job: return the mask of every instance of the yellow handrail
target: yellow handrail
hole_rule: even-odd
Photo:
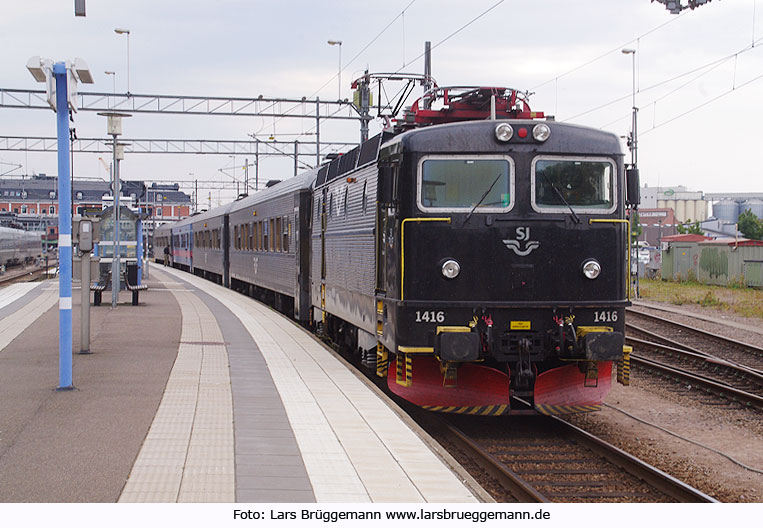
[[[400,300],[404,299],[404,249],[404,241],[405,223],[410,221],[411,222],[444,222],[451,223],[451,217],[422,217],[420,218],[406,218],[401,223],[401,281]]]

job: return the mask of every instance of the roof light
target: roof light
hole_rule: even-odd
[[[535,140],[542,142],[546,141],[550,136],[550,127],[546,124],[542,123],[536,125],[533,129],[533,136]]]
[[[508,142],[512,138],[513,134],[513,128],[507,123],[499,123],[495,128],[495,135],[498,140],[502,142]]]

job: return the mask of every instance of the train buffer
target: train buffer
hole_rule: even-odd
[[[124,273],[125,288],[132,292],[132,306],[138,306],[139,292],[148,290],[148,284],[137,284],[137,265],[128,265]]]

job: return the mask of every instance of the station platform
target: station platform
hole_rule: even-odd
[[[73,291],[73,390],[58,392],[58,281],[15,285],[0,289],[0,502],[116,502],[403,503],[420,502],[453,503],[493,501],[460,466],[377,389],[303,328],[266,306],[230,290],[174,269],[151,265],[148,291],[141,293],[139,306],[130,305],[130,292],[122,292],[114,309],[107,294],[101,307],[91,306],[91,354],[79,354],[79,288]]]

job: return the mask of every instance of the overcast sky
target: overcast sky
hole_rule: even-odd
[[[0,86],[4,88],[41,89],[24,66],[34,54],[60,61],[80,57],[87,61],[96,83],[79,87],[83,91],[106,91],[127,91],[127,40],[113,28],[130,29],[130,93],[140,94],[338,98],[339,47],[327,45],[329,39],[342,40],[342,98],[352,98],[350,82],[368,68],[372,72],[423,72],[422,54],[425,40],[433,44],[433,74],[439,85],[507,86],[532,91],[531,109],[544,111],[559,120],[597,127],[625,136],[631,127],[632,57],[621,53],[622,47],[636,48],[637,103],[639,114],[639,163],[643,182],[656,186],[682,186],[706,192],[763,192],[759,159],[763,141],[763,0],[720,0],[673,16],[661,4],[643,0],[389,0],[385,2],[212,0],[199,3],[175,0],[87,0],[87,18],[74,17],[74,0],[4,1],[0,21]],[[180,116],[139,114],[124,121],[124,138],[247,140],[252,133],[293,141],[295,132],[310,132],[314,122],[236,117]],[[122,166],[122,178],[151,181],[232,180],[218,170],[234,164],[226,155],[128,155]],[[51,110],[0,110],[0,136],[55,136],[55,115]],[[56,153],[24,153],[0,151],[0,174],[56,173]],[[106,136],[105,119],[87,111],[74,115],[79,137]],[[355,123],[322,123],[322,140],[357,141],[359,133]],[[80,154],[75,158],[75,175],[108,178],[97,154]],[[261,162],[261,179],[282,179],[292,175],[293,161],[271,158]],[[242,178],[243,159],[236,159],[236,176]],[[228,197],[215,191],[211,205]],[[380,129],[380,123],[372,124],[372,134]],[[103,71],[116,71],[116,80]]]

